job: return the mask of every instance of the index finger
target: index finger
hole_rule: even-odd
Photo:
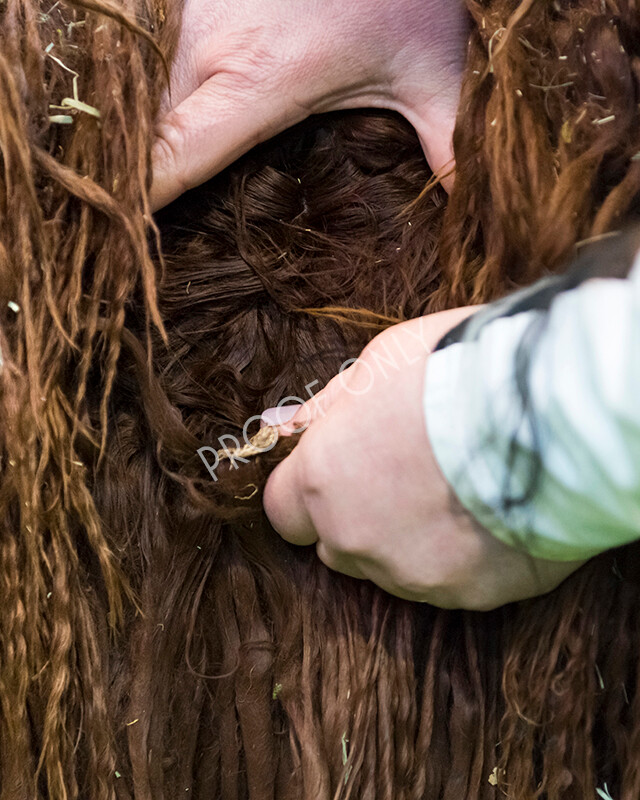
[[[288,542],[299,545],[310,545],[317,541],[318,537],[306,505],[302,488],[302,459],[299,446],[283,461],[271,473],[264,490],[263,503],[266,515],[273,528]]]

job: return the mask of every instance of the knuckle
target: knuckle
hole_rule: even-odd
[[[483,612],[491,611],[498,607],[502,604],[496,595],[492,592],[490,587],[475,585],[460,587],[455,593],[457,607],[468,611]]]
[[[300,471],[301,483],[306,500],[312,501],[330,492],[332,475],[330,448],[327,444],[326,438],[318,434],[318,426],[311,425],[305,432],[299,446],[300,454]]]
[[[339,571],[340,561],[335,551],[324,543],[319,543],[316,547],[316,552],[319,559],[325,566],[334,571]]]
[[[342,491],[339,461],[328,437],[321,427],[312,424],[300,445],[299,471],[301,482],[303,502],[332,561],[328,566],[339,562],[343,556],[356,557],[369,551],[368,531],[355,530],[348,520],[336,524],[335,514],[331,512],[331,506]]]
[[[439,598],[437,605],[444,608],[483,612],[492,610],[501,604],[497,601],[491,582],[480,580],[466,573],[462,575],[458,572],[443,575],[431,585],[425,588],[424,595],[428,597],[433,596]]]
[[[350,561],[361,563],[375,563],[385,568],[384,558],[381,560],[379,549],[379,541],[374,530],[366,525],[358,524],[358,520],[345,520],[344,524],[335,525],[329,535],[325,536],[325,540],[336,553]]]
[[[154,142],[156,167],[160,169],[163,174],[170,176],[172,181],[180,191],[180,193],[192,188],[187,178],[185,160],[188,144],[188,139],[183,120],[178,112],[172,111],[158,129],[155,144]]]
[[[342,555],[355,560],[369,557],[372,550],[372,543],[366,531],[355,532],[346,526],[342,526],[332,533],[331,546]]]

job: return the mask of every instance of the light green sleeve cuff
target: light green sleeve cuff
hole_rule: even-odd
[[[463,506],[491,533],[506,544],[523,548],[534,557],[560,561],[579,560],[640,538],[640,267],[635,267],[628,280],[592,280],[555,297],[549,311],[530,311],[492,319],[474,332],[472,339],[452,344],[428,357],[425,379],[424,406],[427,431],[438,465]],[[536,437],[525,423],[514,379],[517,349],[530,325],[544,322],[534,343],[528,375],[530,410],[535,420]],[[537,452],[540,459],[540,474],[531,500],[509,506],[503,499],[526,493]],[[511,447],[515,447],[516,461],[510,462]]]

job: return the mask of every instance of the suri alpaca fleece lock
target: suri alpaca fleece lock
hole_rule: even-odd
[[[393,599],[374,587],[328,572],[311,550],[289,547],[269,528],[249,484],[262,488],[269,471],[295,443],[291,438],[237,470],[227,468],[212,482],[196,451],[227,433],[240,435],[246,419],[314,382],[322,386],[386,324],[448,307],[489,301],[567,265],[578,244],[616,229],[637,217],[640,194],[640,11],[632,0],[490,0],[467,3],[473,21],[455,142],[458,175],[449,200],[439,188],[422,193],[429,177],[414,131],[390,113],[347,113],[314,119],[258,148],[213,181],[178,200],[152,220],[148,200],[153,123],[166,82],[158,47],[170,63],[179,25],[179,4],[88,0],[42,5],[31,0],[5,0],[0,9],[0,340],[4,360],[0,390],[0,800],[156,800],[189,797],[226,800],[527,800],[585,800],[605,789],[617,800],[640,797],[640,590],[637,546],[592,561],[551,595],[484,614],[446,611]],[[97,110],[99,118],[77,106],[55,109],[69,96]]]

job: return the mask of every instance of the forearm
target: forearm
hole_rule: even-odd
[[[640,536],[640,271],[637,265],[625,280],[579,281],[579,277],[549,280],[528,291],[491,306],[470,320],[464,331],[455,331],[429,359],[425,387],[425,411],[429,435],[438,463],[460,501],[484,527],[505,543],[524,547],[533,556],[561,561],[586,558]],[[586,263],[582,272],[589,277],[597,274],[597,265]]]

